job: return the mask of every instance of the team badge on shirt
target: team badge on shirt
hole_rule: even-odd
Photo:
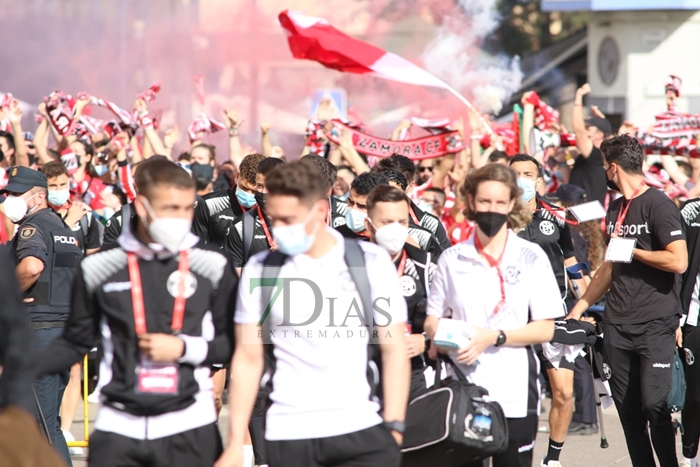
[[[555,225],[550,221],[542,221],[539,225],[540,231],[545,235],[552,235],[555,231]]]
[[[23,239],[27,239],[33,237],[36,232],[36,228],[28,227],[21,230],[20,237]]]
[[[197,288],[197,278],[189,271],[184,275],[179,272],[181,271],[175,271],[168,277],[167,286],[168,291],[173,297],[177,297],[180,293],[181,286],[184,287],[184,296],[186,299],[191,297],[195,292]]]
[[[416,281],[412,277],[403,275],[399,281],[403,296],[407,297],[411,296],[416,293],[417,288]]]
[[[606,363],[604,363],[603,366],[603,370],[605,378],[608,380],[611,378],[611,370],[610,366]]]
[[[510,266],[505,269],[504,274],[504,279],[508,284],[513,285],[518,283],[520,271],[516,266]]]

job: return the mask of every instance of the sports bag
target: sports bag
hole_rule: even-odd
[[[487,390],[469,382],[461,371],[448,356],[440,355],[435,367],[435,385],[409,402],[406,417],[406,429],[403,440],[403,456],[402,467],[457,467],[494,456],[507,450],[509,438],[506,418],[500,404],[489,399]],[[453,368],[456,378],[450,377],[440,380],[440,359]]]
[[[672,363],[672,383],[667,402],[668,407],[671,413],[679,412],[684,409],[686,394],[686,381],[684,367],[678,352],[676,350]]]

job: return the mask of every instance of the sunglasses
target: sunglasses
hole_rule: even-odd
[[[419,172],[422,172],[427,171],[432,172],[433,170],[433,168],[431,167],[419,167]]]

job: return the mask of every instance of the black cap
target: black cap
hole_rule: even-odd
[[[9,183],[0,192],[1,193],[9,192],[22,194],[30,190],[35,187],[40,187],[47,188],[47,178],[43,173],[23,166],[17,166],[8,169]]]
[[[585,123],[586,127],[593,126],[597,128],[607,136],[612,135],[612,127],[610,122],[606,119],[595,116],[590,117],[586,118]]]
[[[578,186],[570,184],[562,184],[557,188],[556,192],[556,196],[560,201],[569,203],[573,205],[581,204],[587,201],[587,196],[586,191],[582,188]]]

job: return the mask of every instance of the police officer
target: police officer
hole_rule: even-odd
[[[7,195],[4,205],[6,216],[19,227],[10,247],[17,263],[16,272],[20,289],[24,294],[24,300],[32,322],[37,347],[42,348],[61,335],[70,311],[70,291],[72,282],[83,253],[74,234],[64,223],[60,216],[48,206],[47,177],[40,172],[24,167],[13,167],[9,172],[9,183],[0,193]],[[65,439],[60,428],[59,410],[64,390],[68,380],[68,372],[39,379],[34,386],[39,406],[40,423],[44,426],[52,443],[70,466],[71,462]]]

